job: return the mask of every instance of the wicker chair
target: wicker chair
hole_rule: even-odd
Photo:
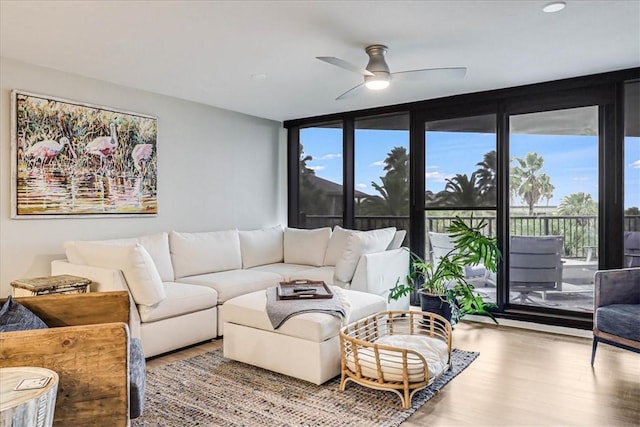
[[[341,375],[340,390],[344,391],[349,380],[370,388],[395,392],[400,398],[404,409],[409,408],[413,397],[416,392],[427,387],[451,367],[451,324],[441,316],[431,313],[412,311],[387,311],[375,314],[344,327],[340,332],[341,352]]]

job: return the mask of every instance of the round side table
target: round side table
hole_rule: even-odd
[[[0,426],[4,427],[19,426],[50,427],[53,423],[54,414],[58,384],[59,379],[57,373],[49,369],[34,367],[15,367],[13,368],[0,368]],[[44,377],[50,377],[45,387],[19,390],[15,390],[16,386],[23,380],[40,379]]]

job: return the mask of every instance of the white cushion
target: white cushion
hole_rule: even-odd
[[[76,242],[76,246],[81,253],[88,265],[117,269],[122,271],[134,301],[138,304],[152,306],[159,303],[167,297],[159,274],[152,259],[142,245],[138,244],[125,246],[88,242]]]
[[[301,264],[315,266],[322,266],[324,261],[324,257],[331,234],[331,229],[328,227],[309,230],[289,228],[284,229],[284,262],[292,264]]]
[[[228,231],[185,233],[181,233],[173,231],[169,234],[170,249],[176,280],[183,277],[242,268],[242,263],[238,230],[226,230]]]
[[[290,318],[275,331],[266,312],[266,292],[260,291],[241,295],[226,302],[223,307],[223,317],[224,321],[294,337],[313,342],[322,342],[338,336],[341,325],[340,318],[324,313],[303,313]],[[355,321],[378,312],[386,310],[386,302],[384,298],[372,294],[348,290],[343,290],[342,298],[348,298],[351,307],[350,320]]]
[[[421,335],[388,335],[378,339],[373,343],[400,348],[414,350],[426,359],[430,381],[439,376],[448,368],[449,359],[448,352],[448,344],[444,340]],[[386,350],[379,350],[379,359],[385,382],[403,381],[402,371],[403,367],[402,352]],[[378,379],[378,374],[375,354],[373,347],[358,347],[358,359],[363,377]],[[424,365],[420,358],[410,352],[407,357],[407,367],[409,382],[419,382],[425,380],[425,374]],[[349,352],[346,356],[347,365],[352,371],[356,371],[353,352]]]
[[[269,264],[253,267],[249,270],[263,271],[277,274],[281,276],[281,280],[287,281],[291,280],[290,277],[297,272],[307,270],[311,267],[306,265],[279,263],[274,264]]]
[[[325,266],[321,267],[308,268],[304,270],[299,270],[290,274],[289,280],[306,279],[316,281],[322,281],[329,285],[333,284],[334,280],[335,267],[331,266]]]
[[[398,249],[401,247],[406,235],[406,230],[399,230],[397,231],[396,231],[394,236],[391,242],[387,248],[387,250],[393,250]]]
[[[281,226],[277,226],[271,228],[248,231],[239,231],[239,235],[242,258],[242,268],[248,268],[268,264],[279,263],[283,261],[283,240],[284,232]]]
[[[230,299],[243,294],[265,289],[269,287],[276,286],[278,282],[282,280],[280,275],[251,269],[245,270],[239,269],[187,277],[180,279],[180,282],[209,287],[215,289],[218,294],[218,303],[221,304]]]
[[[361,256],[365,254],[380,252],[384,252],[395,235],[396,227],[390,227],[388,228],[380,229],[363,232],[353,233],[348,237],[346,246],[340,259],[336,262],[335,275],[335,280],[339,283],[346,283],[351,281],[355,272],[358,263]]]
[[[323,266],[335,266],[337,261],[342,255],[346,247],[348,238],[350,235],[359,231],[345,229],[337,225],[333,229],[327,248],[324,259]]]
[[[164,232],[158,233],[131,238],[116,239],[93,241],[87,241],[93,243],[116,245],[122,246],[130,245],[141,244],[149,254],[153,260],[163,281],[174,281],[174,275],[169,248],[168,233]],[[88,265],[81,252],[76,245],[77,241],[66,241],[63,245],[65,249],[66,257],[71,264]]]
[[[166,298],[155,306],[151,307],[150,306],[138,305],[138,309],[140,316],[141,322],[151,322],[183,315],[194,312],[216,307],[217,303],[217,292],[213,289],[207,287],[173,282],[165,282],[163,285],[166,294]]]

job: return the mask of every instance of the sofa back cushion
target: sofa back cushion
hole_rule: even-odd
[[[309,230],[290,228],[284,229],[284,262],[291,264],[299,264],[317,266],[322,266],[324,261],[325,254],[329,240],[331,236],[331,229],[328,227]]]
[[[398,249],[403,246],[402,245],[406,236],[406,231],[404,230],[400,230],[396,231],[394,236],[392,240],[387,248],[387,250],[393,250]]]
[[[208,232],[182,233],[170,231],[169,238],[171,257],[176,279],[184,277],[208,273],[238,269],[242,269],[242,262],[238,229],[224,231]]]
[[[168,233],[163,232],[131,238],[94,241],[88,241],[94,243],[116,245],[134,245],[138,243],[142,245],[151,257],[158,271],[162,280],[169,282],[174,280],[174,275],[169,248],[169,244]],[[77,248],[76,241],[66,241],[64,245],[66,256],[69,262],[74,264],[85,265],[89,264],[84,258],[81,251]]]
[[[76,242],[77,248],[88,265],[121,270],[124,276],[132,296],[136,304],[154,306],[166,298],[165,291],[158,271],[151,257],[144,247],[138,243],[131,245],[119,245],[90,242]]]
[[[359,231],[346,229],[336,225],[333,230],[325,254],[323,266],[335,266],[337,261],[341,258],[347,244],[348,237],[352,234]]]
[[[395,227],[351,233],[348,237],[346,246],[341,256],[337,261],[334,276],[335,280],[339,283],[346,283],[351,281],[361,256],[369,253],[384,252],[393,239],[396,229]]]
[[[259,230],[243,231],[239,231],[239,235],[242,260],[242,266],[244,269],[263,265],[283,262],[283,252],[284,232],[281,226],[268,228]]]

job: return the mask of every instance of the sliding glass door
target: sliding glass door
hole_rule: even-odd
[[[599,160],[598,106],[582,107],[513,115],[509,116],[509,253],[507,259],[509,270],[509,303],[586,312],[592,311],[594,274],[598,267],[599,244],[598,240]]]

